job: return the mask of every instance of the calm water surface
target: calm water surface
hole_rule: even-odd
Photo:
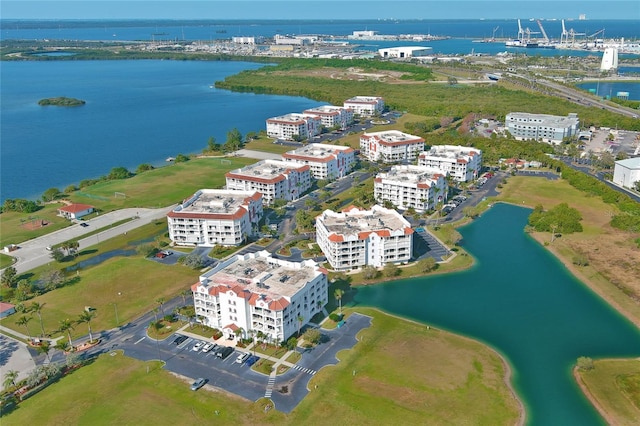
[[[210,88],[211,84],[243,70],[260,68],[262,64],[235,62],[133,60],[129,61],[83,61],[3,62],[0,71],[0,98],[1,140],[0,199],[37,197],[52,186],[61,189],[80,180],[105,175],[114,167],[123,166],[133,170],[141,163],[164,165],[166,157],[202,151],[211,135],[220,143],[225,141],[227,132],[235,127],[243,134],[264,129],[266,118],[317,106],[322,103],[299,97],[238,93]],[[72,97],[86,100],[86,105],[79,107],[41,107],[37,103],[40,99],[58,96]]]
[[[596,425],[604,423],[581,393],[571,376],[571,369],[578,357],[587,355],[594,358],[640,356],[640,331],[577,280],[553,257],[523,231],[530,210],[499,203],[475,222],[461,229],[463,237],[462,245],[478,259],[474,268],[457,274],[399,281],[357,289],[354,304],[375,306],[384,310],[476,338],[490,345],[504,355],[513,367],[513,381],[519,396],[526,405],[528,425]]]

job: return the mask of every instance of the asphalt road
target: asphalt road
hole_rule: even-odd
[[[132,230],[156,220],[166,218],[166,214],[173,209],[175,205],[157,209],[132,208],[118,210],[97,216],[84,222],[89,226],[83,227],[77,224],[68,227],[19,244],[19,249],[8,254],[16,258],[17,262],[12,265],[20,274],[53,261],[50,252],[45,248],[71,240],[79,240],[79,250],[81,250]],[[87,234],[95,231],[97,229],[103,229],[99,233],[82,238]],[[126,219],[133,219],[125,223],[115,226],[113,224]]]

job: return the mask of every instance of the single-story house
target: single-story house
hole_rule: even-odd
[[[91,213],[95,210],[94,206],[89,205],[85,204],[71,204],[65,206],[58,209],[59,216],[61,216],[71,220],[78,219]]]
[[[15,305],[8,303],[4,302],[0,302],[0,318],[4,318],[16,312],[15,307]]]

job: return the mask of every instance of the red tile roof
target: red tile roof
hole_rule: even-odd
[[[279,311],[285,310],[284,309],[288,306],[289,306],[290,302],[284,298],[279,298],[281,299],[274,300],[270,302],[268,306],[270,310]]]
[[[58,211],[62,211],[70,213],[76,213],[84,211],[88,209],[92,209],[95,207],[90,205],[84,204],[71,204],[66,206],[65,206],[58,209]]]

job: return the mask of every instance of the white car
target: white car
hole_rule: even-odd
[[[242,353],[236,358],[235,362],[241,364],[243,363],[249,358],[250,354],[248,353]]]
[[[210,351],[213,347],[213,344],[211,343],[206,343],[202,348],[202,352],[206,353]]]
[[[199,341],[192,347],[192,351],[199,351],[204,344],[204,342],[200,341]]]

